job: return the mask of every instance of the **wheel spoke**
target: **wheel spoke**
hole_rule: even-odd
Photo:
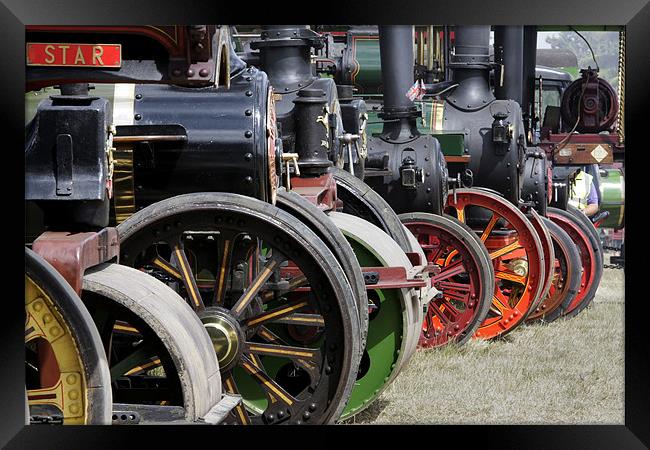
[[[133,369],[140,366],[144,363],[150,362],[151,358],[155,355],[155,349],[153,343],[143,343],[127,356],[118,362],[112,365],[110,369],[111,381],[113,381],[119,377],[124,375]]]
[[[514,242],[510,244],[498,249],[491,253],[490,254],[490,259],[493,260],[497,258],[513,252],[518,249],[522,247],[518,240],[515,240]]]
[[[231,310],[235,317],[240,317],[252,300],[272,274],[275,269],[279,264],[279,258],[272,257],[265,265],[263,268],[252,281],[249,287],[235,304]]]
[[[215,282],[216,283],[214,291],[214,304],[219,306],[223,305],[223,303],[226,291],[226,285],[228,277],[228,270],[231,263],[233,239],[224,236],[220,241],[220,244],[218,250],[219,266]]]
[[[178,243],[173,248],[173,253],[176,260],[177,260],[181,270],[181,276],[187,292],[190,297],[192,307],[197,311],[205,308],[204,304],[197,286],[195,278],[192,272],[184,250],[182,244]]]
[[[501,217],[495,212],[492,212],[492,215],[490,220],[480,237],[481,241],[485,242],[487,238],[488,238],[497,222]]]
[[[500,315],[505,316],[510,309],[507,301],[503,301],[506,299],[500,298],[503,294],[499,292],[493,296],[493,301],[492,306],[496,308],[496,311],[492,308],[491,309],[496,312]]]
[[[167,274],[176,279],[180,281],[183,280],[181,273],[169,262],[160,256],[157,256],[150,262],[155,266],[163,270]]]
[[[293,313],[307,306],[309,302],[306,300],[295,300],[297,301],[290,302],[283,306],[274,309],[268,310],[259,315],[246,320],[245,326],[250,327],[257,326],[269,321],[280,319]]]
[[[449,266],[444,267],[440,273],[432,277],[431,278],[431,283],[433,284],[457,275],[461,273],[465,273],[466,271],[462,261],[459,261]]]
[[[273,321],[276,323],[295,325],[313,326],[324,327],[325,324],[324,319],[321,315],[315,314],[306,314],[296,313],[281,318]]]
[[[450,319],[445,315],[435,303],[436,302],[430,302],[429,304],[429,308],[432,308],[439,320],[445,324],[446,324],[450,323]]]
[[[133,368],[124,374],[126,376],[135,375],[139,375],[145,372],[145,371],[153,369],[161,366],[162,364],[160,358],[156,357],[151,357],[148,362],[139,365]]]
[[[247,425],[251,424],[250,418],[242,402],[240,402],[235,408],[234,415],[240,424]],[[222,380],[225,391],[230,394],[239,395],[239,391],[238,390],[234,379],[231,372],[226,375],[224,375]]]
[[[247,352],[258,355],[273,356],[286,357],[292,359],[300,359],[312,361],[316,361],[320,360],[320,350],[284,345],[265,344],[261,343],[247,342],[245,350]]]
[[[527,284],[526,283],[526,277],[520,275],[513,272],[505,271],[495,271],[495,277],[497,278],[506,280],[514,282],[523,285]]]
[[[251,375],[267,394],[271,395],[279,401],[289,407],[293,405],[297,400],[279,385],[264,372],[255,366],[246,356],[242,356],[241,364],[245,371]]]
[[[258,335],[268,342],[279,345],[283,346],[287,346],[287,343],[274,333],[264,326],[261,326],[257,332]],[[315,380],[316,370],[318,366],[318,363],[314,361],[307,361],[303,359],[296,359],[295,362],[298,366],[310,373]]]
[[[276,295],[280,296],[285,295],[293,291],[298,288],[305,286],[308,282],[307,278],[303,274],[295,277],[288,281],[287,288],[280,291],[274,291],[270,290],[266,292],[262,295],[262,299],[266,302],[273,299]]]
[[[448,312],[452,317],[451,316],[452,321],[455,321],[458,316],[460,315],[460,311],[449,302],[449,300],[443,297],[440,301],[441,305],[445,307],[445,312]]]

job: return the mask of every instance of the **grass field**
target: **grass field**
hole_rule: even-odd
[[[624,278],[622,270],[605,269],[594,303],[573,319],[557,321],[551,324],[522,326],[502,339],[494,342],[472,341],[461,347],[449,347],[439,350],[418,351],[392,385],[366,410],[346,423],[381,424],[624,424]]]

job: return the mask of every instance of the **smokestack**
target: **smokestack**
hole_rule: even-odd
[[[455,26],[455,50],[450,59],[450,66],[453,71],[453,80],[460,85],[446,99],[459,109],[469,111],[478,110],[495,99],[489,87],[489,48],[490,26]]]
[[[523,58],[524,52],[523,48],[524,36],[523,26],[496,26],[495,31],[494,53],[496,64],[501,64],[503,73],[499,70],[499,75],[495,80],[495,95],[497,99],[502,100],[512,99],[521,105],[523,92]]]
[[[414,104],[406,95],[408,91],[414,82],[414,67],[415,61],[413,52],[414,38],[412,25],[391,25],[385,26],[379,25],[379,36],[382,80],[383,88],[383,110],[381,116],[386,121],[383,125],[382,137],[393,141],[398,140],[411,139],[419,134],[416,123],[418,112]]]

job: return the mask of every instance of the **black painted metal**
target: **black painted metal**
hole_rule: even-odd
[[[364,181],[382,196],[397,213],[423,211],[442,214],[447,194],[447,168],[438,140],[429,135],[421,135],[417,128],[416,119],[419,113],[414,104],[406,95],[413,82],[413,27],[400,25],[379,26],[384,102],[381,117],[385,120],[382,133],[368,138],[368,157]]]
[[[144,127],[175,126],[185,132],[187,141],[141,142],[134,147],[134,178],[136,206],[145,206],[171,196],[193,192],[218,191],[237,193],[269,201],[269,153],[266,136],[267,104],[269,84],[266,74],[254,68],[249,68],[231,79],[230,88],[220,87],[193,89],[171,86],[139,85],[136,89],[136,98],[134,102],[135,126]]]
[[[82,86],[64,87],[64,91],[75,95],[54,95],[40,103],[35,117],[28,126],[25,153],[25,200],[35,200],[44,212],[44,222],[50,225],[64,221],[93,226],[106,226],[108,221],[107,180],[108,173],[107,150],[109,104],[106,99],[89,96]]]
[[[524,26],[523,61],[523,74],[522,101],[521,105],[523,113],[525,129],[527,135],[534,127],[533,121],[535,108],[535,87],[537,48],[537,26]]]
[[[323,175],[332,164],[328,157],[330,140],[326,109],[327,101],[324,90],[306,88],[298,91],[298,97],[292,102],[296,105],[294,115],[296,135],[296,150],[299,155],[298,165],[301,171],[309,175]]]
[[[523,174],[523,184],[521,193],[522,199],[526,202],[531,202],[533,207],[540,215],[545,216],[548,203],[548,171],[549,163],[543,151],[539,150],[530,157],[526,159]]]
[[[523,26],[496,26],[494,33],[494,47],[495,63],[501,66],[503,73],[503,84],[501,84],[501,76],[495,78],[495,95],[497,99],[504,100],[511,99],[522,105],[523,75],[523,43],[524,37]]]
[[[455,53],[451,58],[450,64],[453,70],[453,81],[459,84],[445,100],[443,127],[444,131],[461,131],[465,136],[465,148],[471,158],[468,167],[474,175],[474,186],[488,188],[498,191],[514,204],[518,204],[523,180],[521,176],[526,151],[524,130],[521,109],[518,103],[512,100],[496,100],[489,87],[489,26],[460,26],[455,29]],[[452,179],[458,173],[451,173]]]

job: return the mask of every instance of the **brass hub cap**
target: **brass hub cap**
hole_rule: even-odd
[[[217,307],[213,308],[207,308],[201,315],[201,320],[209,335],[218,360],[220,371],[223,372],[233,367],[238,360],[242,349],[242,343],[245,342],[245,337],[236,319],[230,315],[229,311],[222,308]]]

